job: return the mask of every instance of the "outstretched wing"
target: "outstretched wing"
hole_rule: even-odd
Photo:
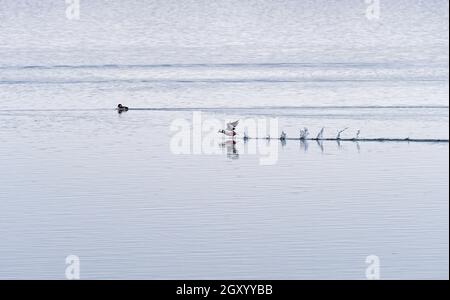
[[[237,126],[239,122],[239,120],[238,120],[234,122],[227,123],[227,129],[230,130],[234,130]]]

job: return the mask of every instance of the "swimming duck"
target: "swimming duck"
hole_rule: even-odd
[[[129,110],[129,108],[125,106],[121,105],[123,104],[118,104],[117,109],[118,112],[121,113]]]
[[[285,141],[287,137],[287,135],[283,130],[280,137],[281,142],[282,141]]]

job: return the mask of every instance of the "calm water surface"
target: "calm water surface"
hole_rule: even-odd
[[[326,136],[335,136],[338,130],[348,127],[344,137],[353,137],[359,128],[363,137],[424,138],[448,139],[448,1],[399,1],[384,3],[382,19],[373,23],[364,18],[365,1],[198,1],[128,1],[83,1],[80,21],[66,20],[64,1],[24,1],[0,0],[0,255],[0,279],[65,278],[65,257],[74,254],[81,258],[81,278],[147,279],[365,279],[367,255],[377,255],[381,261],[381,279],[449,279],[449,252],[448,143],[310,143],[270,141],[278,156],[274,165],[260,165],[260,156],[246,152],[257,141],[237,141],[235,148],[217,146],[221,154],[175,155],[171,149],[171,122],[180,118],[190,121],[194,111],[202,111],[205,118],[229,119],[278,118],[280,128],[295,138],[300,128],[308,127],[314,135],[324,126]],[[113,109],[118,103],[151,110],[133,110],[119,115]]]

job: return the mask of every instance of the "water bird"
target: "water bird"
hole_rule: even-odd
[[[227,123],[227,129],[230,130],[235,130],[239,123],[239,120],[238,120],[234,122]]]
[[[280,137],[281,142],[282,141],[285,141],[287,137],[287,135],[283,130]]]
[[[118,104],[117,109],[118,112],[121,113],[129,110],[130,109],[126,106],[121,105],[123,104]]]
[[[236,127],[238,126],[239,120],[238,120],[234,122],[227,123],[227,129],[224,130],[224,129],[218,131],[218,133],[221,133],[227,136],[232,137],[236,136],[238,134],[235,131]]]

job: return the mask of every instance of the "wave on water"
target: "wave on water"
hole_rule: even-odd
[[[0,85],[24,85],[28,84],[45,85],[50,85],[91,84],[166,84],[170,83],[179,84],[218,84],[222,83],[227,84],[265,83],[336,83],[357,82],[361,83],[382,82],[438,82],[448,82],[448,79],[440,78],[436,78],[432,79],[428,78],[395,78],[365,79],[361,78],[345,79],[331,78],[333,79],[317,78],[282,79],[274,79],[270,78],[264,79],[248,78],[250,79],[145,79],[131,79],[91,80],[56,80],[52,81],[46,80],[0,80]]]
[[[426,67],[448,67],[448,64],[436,64],[411,62],[407,63],[403,62],[389,62],[385,63],[373,62],[326,62],[320,63],[298,62],[296,63],[280,62],[278,63],[200,63],[186,64],[182,63],[170,64],[107,64],[67,65],[6,65],[0,66],[0,69],[11,70],[44,69],[112,69],[153,68],[246,68],[269,67],[288,67],[311,68],[391,68]]]
[[[360,62],[353,63],[341,62],[306,63],[282,63],[235,63],[213,64],[142,64],[128,65],[114,64],[58,65],[0,66],[3,71],[0,77],[0,85],[24,85],[28,84],[45,85],[96,84],[195,84],[252,84],[315,83],[343,83],[412,82],[448,82],[448,64],[400,63],[382,63]]]

